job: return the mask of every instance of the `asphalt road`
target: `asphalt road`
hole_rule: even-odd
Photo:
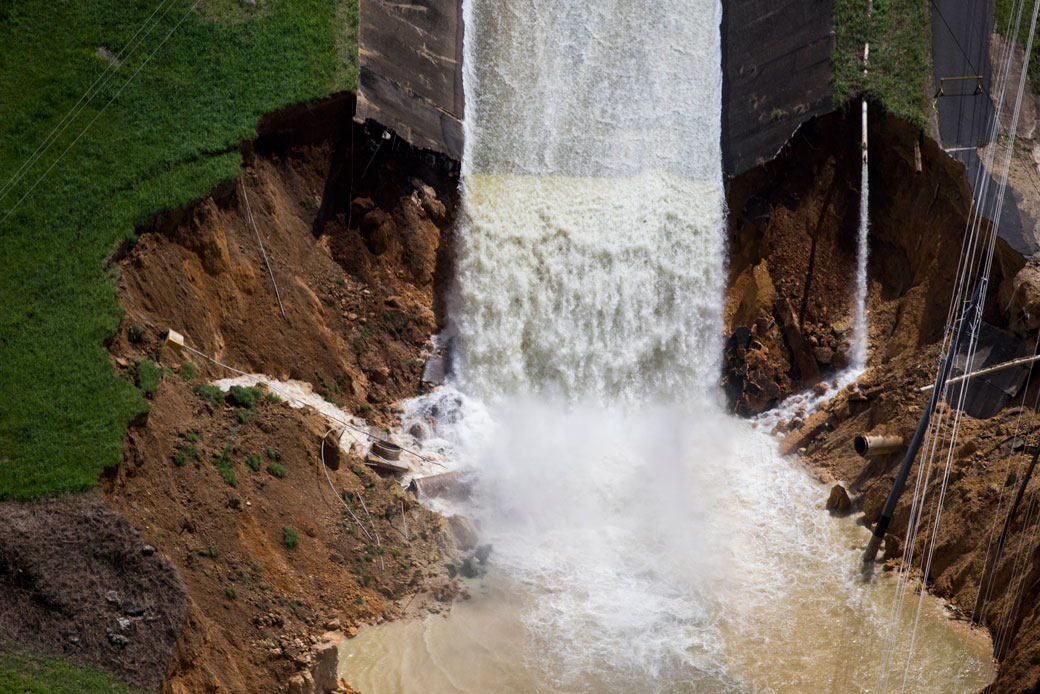
[[[988,143],[994,106],[988,94],[990,87],[989,37],[993,20],[993,0],[933,0],[932,13],[932,44],[935,86],[938,90],[942,78],[982,75],[984,92],[978,93],[976,80],[947,82],[944,87],[945,95],[939,98],[936,105],[939,115],[939,131],[944,148],[981,147]]]

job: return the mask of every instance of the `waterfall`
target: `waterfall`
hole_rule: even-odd
[[[457,603],[450,618],[388,627],[385,645],[365,650],[365,633],[344,645],[352,682],[368,691],[698,692],[863,691],[880,654],[863,635],[884,622],[893,586],[859,579],[861,526],[833,521],[822,508],[827,490],[778,455],[775,440],[723,412],[718,398],[725,257],[724,197],[721,164],[721,2],[713,0],[467,0],[464,68],[467,110],[456,294],[451,317],[458,357],[453,384],[408,404],[402,428],[419,419],[432,430],[423,447],[447,453],[472,480],[472,498],[444,510],[467,514],[493,546],[491,574],[470,586],[474,599]],[[958,688],[947,663],[922,655],[917,692],[977,690],[979,677]],[[963,645],[949,644],[941,654],[977,666]]]
[[[857,261],[851,362],[853,371],[860,372],[866,369],[869,334],[867,318],[869,237],[869,212],[868,121],[868,106],[865,97],[862,101],[861,132],[861,145],[862,153],[859,216],[859,222],[857,238]]]

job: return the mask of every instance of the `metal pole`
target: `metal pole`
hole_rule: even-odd
[[[873,562],[886,533],[914,460],[929,426],[931,417],[937,406],[939,397],[943,390],[961,341],[969,325],[974,322],[978,305],[986,284],[986,279],[981,277],[969,306],[962,317],[961,323],[943,365],[928,404],[916,429],[906,453],[892,489],[887,499],[864,554],[864,563]]]

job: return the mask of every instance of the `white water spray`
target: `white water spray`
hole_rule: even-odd
[[[867,319],[869,238],[869,198],[868,133],[868,105],[865,97],[862,101],[861,129],[862,133],[861,145],[862,151],[859,220],[857,243],[857,262],[852,345],[852,369],[856,374],[866,369],[869,334]]]
[[[476,521],[493,548],[493,571],[473,600],[456,606],[451,619],[388,628],[388,649],[361,636],[345,645],[344,674],[365,691],[714,692],[860,692],[877,655],[863,636],[888,614],[875,586],[860,580],[857,542],[868,534],[854,524],[838,525],[821,508],[827,491],[777,455],[775,441],[722,412],[717,401],[725,253],[721,151],[719,0],[577,1],[571,0],[472,0],[466,4],[466,132],[456,328],[460,364],[455,385],[411,404],[408,414],[432,426],[433,444],[453,454],[476,477],[473,496],[461,510]],[[922,658],[919,692],[977,690],[978,676],[959,688],[953,664]]]

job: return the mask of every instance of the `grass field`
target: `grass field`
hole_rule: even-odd
[[[1029,25],[1032,9],[1031,3],[1021,3],[1016,7],[1012,0],[996,0],[996,13],[994,29],[1007,39],[1014,31],[1014,27],[1018,27],[1016,42],[1018,48],[1024,51],[1028,41]],[[1034,36],[1034,44],[1030,57],[1027,72],[1030,83],[1034,90],[1040,92],[1040,34]],[[994,66],[994,72],[998,67]]]
[[[54,658],[16,653],[8,650],[0,649],[0,694],[143,694],[144,690],[132,686],[105,673]]]
[[[194,10],[188,0],[0,0],[0,315],[0,498],[28,499],[92,488],[102,468],[119,463],[125,425],[146,407],[139,390],[114,374],[102,343],[113,334],[121,315],[105,259],[145,219],[200,197],[218,183],[236,176],[241,161],[235,144],[252,136],[259,117],[284,106],[357,86],[356,0],[259,0],[255,7],[236,0],[205,0]],[[107,67],[111,77],[21,182],[6,191],[10,179]],[[155,26],[117,68],[99,49],[118,55],[141,26]],[[81,138],[30,193],[30,188],[82,132]]]
[[[875,0],[871,17],[867,18],[867,0],[835,0],[834,15],[836,42],[833,56],[835,103],[840,105],[864,93],[871,100],[881,104],[888,112],[923,127],[926,121],[926,111],[929,107],[927,80],[931,70],[931,44],[929,4],[927,0]],[[869,71],[863,75],[863,48],[867,40],[870,44]]]

